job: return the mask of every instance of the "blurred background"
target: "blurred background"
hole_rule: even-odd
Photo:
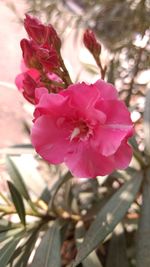
[[[96,179],[92,183],[89,181],[81,186],[79,182],[75,185],[72,191],[75,200],[73,208],[76,212],[77,208],[84,212],[89,209],[92,215],[93,209],[93,203],[98,203],[94,212],[96,212],[121,185],[132,176],[133,170],[137,172],[141,168],[139,163],[150,159],[146,156],[150,153],[150,99],[149,95],[150,83],[150,0],[144,0],[43,0],[0,0],[0,116],[0,190],[5,194],[7,190],[6,181],[9,177],[10,173],[6,167],[6,155],[9,159],[9,167],[22,175],[33,197],[38,196],[42,193],[47,186],[51,186],[58,177],[67,170],[63,164],[60,169],[56,166],[49,166],[35,154],[30,142],[30,130],[32,123],[33,106],[26,101],[18,91],[15,85],[15,77],[21,72],[20,67],[22,55],[20,47],[20,39],[27,37],[26,33],[23,27],[24,13],[29,13],[36,16],[44,22],[52,24],[56,29],[62,40],[62,54],[66,65],[74,82],[79,81],[85,81],[91,83],[100,78],[99,72],[91,55],[83,45],[82,40],[83,33],[86,28],[91,28],[96,34],[102,46],[102,55],[101,53],[102,64],[107,66],[106,80],[114,84],[119,92],[120,98],[124,100],[129,108],[133,122],[135,123],[136,134],[132,142],[134,150],[134,156],[130,168],[123,172],[123,176],[117,173],[113,174],[109,180],[100,177],[99,188]],[[129,224],[129,233],[137,229],[137,222],[135,223],[139,216],[139,211],[141,203],[141,198],[139,198],[137,203],[130,209],[127,219]],[[134,266],[134,248],[129,246],[129,256],[132,260],[132,266]],[[134,239],[134,234],[130,239]]]

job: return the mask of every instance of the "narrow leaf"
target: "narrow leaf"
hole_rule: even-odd
[[[61,258],[60,253],[61,245],[60,230],[60,226],[59,226],[56,221],[48,230],[45,234],[38,248],[37,249],[35,256],[32,263],[30,267],[55,267],[53,266],[61,267]]]
[[[43,200],[47,205],[49,202],[51,197],[50,190],[49,191],[48,187],[45,187],[41,194],[42,195],[38,198],[41,200]]]
[[[42,226],[41,224],[36,227],[37,228],[32,229],[31,228],[29,232],[26,232],[27,236],[28,237],[24,236],[24,239],[20,246],[16,249],[13,255],[10,260],[10,263],[14,265],[12,266],[19,267],[26,267],[28,260],[34,248],[35,243],[38,237],[39,232]],[[31,234],[30,232],[31,230]]]
[[[6,220],[3,218],[1,218],[0,223],[0,233],[4,231],[6,231],[12,228],[12,224],[7,220]]]
[[[123,226],[122,225],[120,222],[116,227],[113,234],[112,238],[111,238],[108,252],[106,264],[106,267],[125,267],[129,267],[129,265],[126,252],[126,243]]]
[[[66,172],[68,173],[58,179],[54,185],[51,190],[51,198],[49,204],[49,208],[50,210],[53,205],[54,200],[57,193],[61,186],[70,179],[72,178],[72,174],[70,172]]]
[[[136,266],[139,267],[149,267],[150,265],[150,237],[149,239],[150,233],[150,169],[148,169],[146,175],[144,182],[142,195],[143,197],[143,201],[141,210],[141,214],[139,224],[138,230],[137,249],[137,262]]]
[[[21,233],[20,237],[18,237],[12,240],[7,242],[7,244],[3,247],[2,248],[0,251],[0,267],[6,267],[7,264],[15,251],[16,247],[20,240],[23,236]]]
[[[23,249],[22,250],[22,255],[20,252],[21,256],[16,260],[14,266],[17,267],[26,267],[28,263],[30,256],[34,248],[37,238],[37,232],[33,232],[30,237],[26,244],[25,248]]]
[[[24,205],[23,200],[19,192],[13,184],[9,181],[7,182],[9,187],[9,188],[13,202],[15,206],[17,212],[23,225],[25,225],[26,224],[25,219],[25,209]]]
[[[92,224],[91,225],[85,236],[84,240],[80,247],[78,252],[73,266],[75,267],[76,266],[87,257],[87,255],[93,251],[99,244],[99,243],[103,241],[109,233],[111,233],[114,228],[123,217],[127,211],[134,199],[140,187],[142,179],[142,174],[139,172],[136,176],[132,178],[121,187],[110,199],[104,207],[98,214],[96,218]]]
[[[8,171],[16,187],[20,193],[25,199],[29,201],[30,200],[31,200],[24,182],[20,173],[16,167],[13,161],[10,156],[7,156],[7,159]]]
[[[90,253],[86,259],[84,259],[82,263],[83,267],[102,267],[102,265],[99,259],[98,258],[98,257],[95,251],[94,251]]]
[[[90,253],[86,259],[84,259],[82,263],[83,267],[102,267],[102,265],[95,251],[94,251]],[[76,242],[77,247],[81,246],[80,245],[83,241],[83,237],[85,233],[85,229],[83,223],[84,222],[79,221],[76,226],[75,236]]]
[[[11,237],[13,238],[13,237],[18,235],[20,232],[25,231],[21,228],[16,228],[18,229],[13,229],[6,231],[5,231],[1,233],[0,234],[0,242],[2,242],[6,240]]]

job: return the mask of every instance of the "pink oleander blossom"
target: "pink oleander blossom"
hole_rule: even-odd
[[[67,90],[64,90],[58,94],[43,94],[40,99],[36,107],[34,124],[31,135],[32,143],[38,153],[47,161],[54,164],[65,162],[68,167],[74,176],[81,177],[93,178],[99,175],[105,175],[109,174],[116,169],[123,169],[128,166],[132,156],[132,148],[127,144],[128,138],[132,136],[134,131],[132,122],[130,118],[130,114],[123,101],[118,100],[117,91],[112,85],[101,80],[99,80],[95,83],[90,85],[83,82],[69,86]]]

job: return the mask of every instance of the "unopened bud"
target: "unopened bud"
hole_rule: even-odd
[[[61,41],[57,33],[51,24],[47,25],[42,24],[38,19],[27,14],[26,13],[26,17],[24,21],[24,26],[30,38],[36,43],[40,45],[44,45],[46,47],[53,45],[56,50],[60,50],[61,45]]]
[[[17,76],[15,81],[17,88],[18,86],[19,91],[21,91],[23,95],[30,103],[35,104],[35,89],[42,86],[42,83],[40,81],[40,73],[35,69],[31,69],[27,71],[22,73]]]
[[[26,13],[26,17],[24,21],[24,26],[30,38],[38,44],[43,44],[45,42],[47,35],[47,27],[42,24],[38,19],[27,14]]]
[[[39,69],[41,68],[41,65],[39,61],[36,56],[36,48],[34,43],[33,45],[33,42],[26,39],[22,39],[20,43],[21,49],[22,49],[23,57],[25,63],[28,68],[32,68]]]
[[[60,50],[61,46],[61,41],[57,33],[51,24],[50,23],[47,27],[48,31],[47,29],[47,38],[46,43],[51,46],[52,44],[54,48],[58,51]]]
[[[84,32],[83,39],[84,44],[86,47],[93,55],[95,57],[99,56],[101,52],[101,45],[97,40],[95,35],[93,31],[89,29],[88,29]]]
[[[37,57],[40,63],[41,63],[45,70],[49,72],[49,71],[53,71],[57,69],[58,67],[59,69],[60,64],[58,56],[56,50],[52,47],[48,48],[50,49],[40,48],[36,51],[36,53]]]

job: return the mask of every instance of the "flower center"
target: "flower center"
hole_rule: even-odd
[[[93,134],[93,130],[91,126],[90,126],[84,121],[78,121],[80,122],[76,123],[74,128],[72,132],[70,137],[70,141],[73,141],[71,140],[76,139],[84,141],[88,140],[91,135]]]

